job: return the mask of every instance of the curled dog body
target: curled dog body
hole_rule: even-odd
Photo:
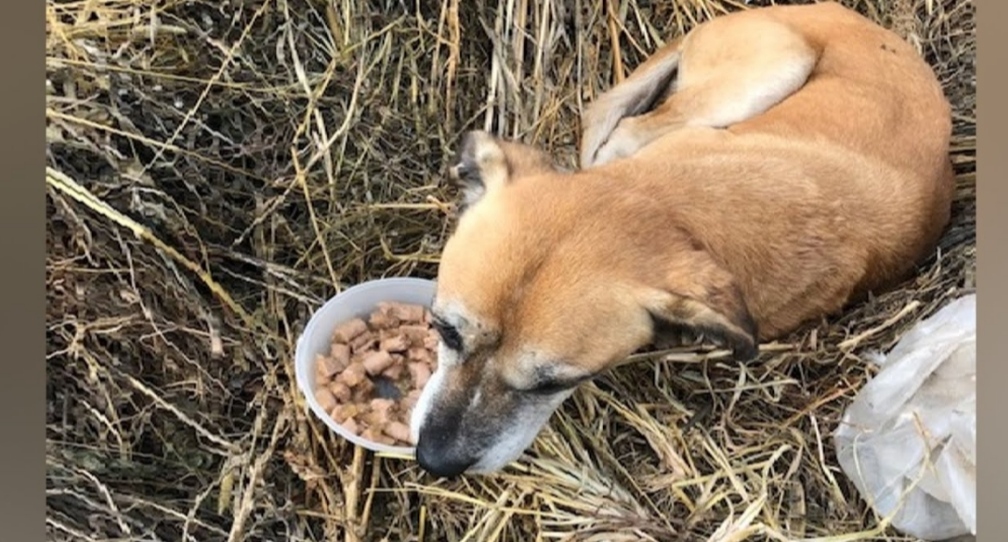
[[[561,403],[579,386],[671,330],[699,333],[731,349],[740,362],[755,358],[761,341],[775,339],[805,323],[836,313],[855,298],[905,279],[919,261],[932,252],[949,219],[953,186],[948,150],[951,123],[948,105],[932,72],[919,56],[896,36],[837,4],[757,8],[713,19],[659,51],[628,78],[598,98],[585,114],[580,171],[561,171],[545,151],[475,130],[465,135],[451,173],[462,191],[459,220],[442,253],[432,314],[441,337],[438,365],[414,410],[411,424],[419,465],[436,476],[497,471],[521,455]]]

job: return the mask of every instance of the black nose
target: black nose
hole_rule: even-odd
[[[434,476],[440,478],[455,478],[465,472],[475,461],[437,449],[421,436],[416,447],[416,458],[422,469]]]

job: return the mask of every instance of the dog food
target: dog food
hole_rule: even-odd
[[[377,309],[366,318],[357,318],[343,323],[334,330],[329,353],[316,355],[316,382],[315,399],[334,421],[353,433],[371,441],[394,446],[412,446],[408,421],[423,388],[436,369],[438,336],[430,324],[430,314],[423,306],[388,302],[379,304]]]

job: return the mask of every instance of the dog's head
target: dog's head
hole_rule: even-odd
[[[462,192],[460,220],[442,253],[432,314],[441,338],[437,367],[414,410],[411,423],[419,465],[434,475],[449,477],[464,473],[495,472],[522,454],[560,404],[582,384],[653,340],[658,328],[676,327],[699,331],[722,340],[744,359],[756,355],[756,329],[733,278],[684,235],[667,231],[663,239],[654,236],[664,228],[636,215],[625,215],[648,201],[629,201],[615,193],[610,204],[595,208],[578,189],[578,175],[558,171],[545,153],[526,145],[502,141],[484,132],[467,133],[451,175]]]

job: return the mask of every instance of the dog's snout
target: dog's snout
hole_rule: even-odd
[[[425,471],[434,476],[441,478],[455,478],[462,474],[474,463],[472,459],[453,453],[449,450],[432,444],[432,441],[421,436],[416,447],[416,457],[419,464]]]

